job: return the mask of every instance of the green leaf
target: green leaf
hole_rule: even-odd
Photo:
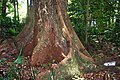
[[[22,48],[21,46],[19,54],[17,58],[14,62],[14,63],[18,64],[22,64],[24,59],[23,55],[22,57],[23,46],[22,44]]]
[[[22,64],[24,59],[24,57],[22,56],[18,56],[16,60],[13,62],[17,64]]]
[[[50,74],[48,76],[48,80],[55,80],[55,79],[54,76],[55,78],[55,74],[52,68],[50,71]]]
[[[0,60],[0,64],[4,63],[7,59],[5,58],[1,58]]]

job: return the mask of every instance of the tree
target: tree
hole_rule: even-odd
[[[33,44],[33,48],[34,48],[33,52],[32,57],[33,64],[41,63],[45,62],[44,61],[43,57],[39,57],[42,56],[42,55],[47,58],[49,55],[50,60],[56,58],[57,56],[57,59],[54,59],[58,62],[62,60],[62,59],[70,53],[70,54],[73,53],[73,49],[74,50],[82,56],[82,57],[90,59],[79,51],[82,47],[83,51],[84,51],[84,48],[76,35],[73,29],[68,16],[67,15],[66,8],[67,0],[65,1],[59,0],[61,1],[55,0],[49,1],[49,0],[47,1],[35,1],[34,4],[39,6],[35,6],[35,17],[33,33],[33,42],[30,44]],[[50,58],[49,54],[53,56]],[[84,52],[87,54],[88,55],[87,51]],[[38,60],[35,60],[36,59]]]
[[[67,4],[67,0],[34,0],[33,2],[34,6],[33,4],[30,9],[30,14],[28,17],[28,21],[23,29],[17,37],[16,39],[18,47],[19,47],[22,45],[24,47],[23,52],[25,56],[30,56],[31,58],[31,64],[34,66],[38,66],[42,64],[49,63],[64,64],[62,65],[67,64],[67,62],[71,61],[71,59],[75,58],[79,66],[84,63],[89,62],[93,62],[93,60],[87,51],[84,47],[79,39],[76,34],[72,26],[66,10]],[[83,65],[81,66],[86,67],[87,66]]]

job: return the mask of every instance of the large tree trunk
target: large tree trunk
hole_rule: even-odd
[[[49,63],[63,64],[70,61],[74,56],[78,62],[79,65],[81,65],[80,59],[87,61],[93,62],[93,60],[84,47],[74,31],[69,18],[67,14],[66,8],[67,6],[67,0],[34,0],[34,4],[31,9],[30,12],[30,14],[28,18],[28,22],[26,24],[24,28],[17,37],[16,40],[19,48],[21,45],[25,47],[24,48],[23,51],[25,56],[31,56],[31,64],[34,66],[38,66],[42,64]]]
[[[32,32],[34,33],[32,34],[33,36],[31,41],[33,42],[27,41],[31,43],[30,44],[26,44],[25,50],[25,54],[30,52],[31,51],[32,53],[32,59],[31,63],[34,65],[39,65],[43,63],[48,63],[53,61],[54,59],[56,63],[62,62],[61,61],[65,58],[71,58],[71,54],[75,53],[82,57],[84,59],[88,61],[93,61],[91,57],[90,59],[90,55],[89,57],[83,54],[83,52],[85,53],[87,53],[76,35],[75,32],[74,32],[68,17],[67,15],[66,8],[67,0],[35,0],[34,2],[35,8],[34,25],[34,30]],[[83,50],[81,50],[82,48]],[[28,50],[29,52],[27,52]],[[84,51],[82,52],[80,51]]]
[[[84,59],[88,61],[93,61],[93,60],[85,49],[81,42],[78,38],[72,27],[71,23],[67,14],[66,9],[67,4],[67,0],[35,0],[34,3],[33,9],[32,7],[30,14],[32,14],[28,17],[29,21],[28,22],[17,38],[18,45],[21,45],[19,44],[23,43],[25,47],[24,50],[24,55],[27,56],[32,56],[32,61],[30,62],[34,65],[39,65],[43,63],[53,62],[51,61],[55,60],[56,64],[57,63],[61,62],[65,57],[65,61],[68,56],[70,59],[71,54],[73,54],[75,53],[80,56]]]

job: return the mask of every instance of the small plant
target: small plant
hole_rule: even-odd
[[[6,75],[3,75],[0,79],[1,80],[14,80],[15,79],[20,80],[21,78],[20,74],[21,76],[22,65],[24,58],[22,55],[22,52],[23,48],[21,48],[18,56],[16,60],[12,62],[7,62],[7,68],[5,74]],[[2,58],[1,60],[0,58],[0,64],[3,65],[4,65],[4,63],[7,59],[6,58]]]
[[[50,72],[48,76],[48,80],[66,80],[63,78],[58,77],[60,78],[58,78],[53,68],[50,70]]]
[[[17,58],[14,62],[14,63],[18,64],[22,64],[23,63],[24,57],[22,56],[23,46],[20,48],[19,54]]]
[[[51,68],[50,73],[48,76],[48,80],[56,80],[55,77],[55,73],[53,69],[52,70]]]

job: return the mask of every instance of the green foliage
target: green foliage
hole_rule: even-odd
[[[9,63],[9,68],[7,69],[6,76],[2,78],[4,79],[2,80],[12,80],[16,79],[20,80],[20,74],[19,76],[20,70],[20,68],[16,66],[17,65],[13,63]]]
[[[48,80],[55,80],[55,74],[53,68],[52,70],[51,68],[50,73],[48,76]]]
[[[66,79],[62,78],[57,79],[57,76],[55,75],[57,75],[54,71],[54,69],[51,69],[49,75],[48,76],[48,80],[64,80]]]
[[[5,65],[5,71],[3,71],[5,74],[1,76],[0,75],[0,80],[21,80],[25,79],[30,80],[35,80],[36,75],[34,75],[38,72],[37,71],[34,67],[30,66],[29,67],[29,68],[25,66],[29,65],[25,63],[25,60],[23,56],[22,55],[23,51],[22,53],[23,49],[23,46],[22,46],[19,51],[19,54],[15,60],[10,62],[11,61],[7,61],[9,60],[5,58],[1,58],[0,61],[0,65]],[[27,72],[29,73],[26,73]]]
[[[14,80],[15,79],[20,80],[20,75],[22,68],[23,67],[21,67],[24,59],[22,55],[22,52],[23,46],[20,50],[19,54],[17,58],[14,62],[8,62],[7,64],[8,68],[5,74],[5,76],[2,76],[0,79],[3,80]],[[2,58],[1,60],[0,58],[0,64],[3,65],[6,60],[7,62],[7,59],[6,58]],[[18,67],[18,65],[19,65],[19,66]]]
[[[0,3],[1,4],[0,7],[1,7],[0,14],[0,38],[4,38],[10,36],[15,36],[21,31],[23,24],[24,23],[21,23],[19,19],[19,15],[17,15],[13,17],[12,16],[12,15],[17,13],[17,9],[15,13],[14,10],[15,12],[14,7],[15,6],[17,6],[17,4],[15,5],[12,4],[16,1],[18,0],[6,0],[6,3],[5,0],[2,0]]]
[[[84,16],[85,10],[81,7],[82,5],[81,6],[81,1],[77,0],[70,0],[71,2],[68,7],[68,13],[72,22],[74,28],[76,32],[80,38],[83,43],[85,40],[85,30],[84,27],[85,29],[84,24]]]
[[[0,22],[1,30],[1,34],[3,37],[6,36],[15,36],[19,33],[21,29],[22,23],[18,22],[20,21],[15,21],[12,19],[8,17],[3,17],[5,18],[0,17]]]
[[[116,45],[116,46],[120,47],[120,18],[117,18],[115,26],[112,32],[112,40]]]
[[[8,59],[4,58],[1,58],[0,61],[0,65],[4,65],[2,64]]]
[[[69,4],[68,9],[68,13],[72,22],[74,28],[76,32],[80,38],[83,44],[85,43],[85,41],[86,37],[84,36],[88,35],[87,38],[89,41],[89,43],[95,43],[97,40],[100,44],[100,42],[111,42],[116,44],[116,46],[120,46],[120,27],[119,29],[120,25],[120,18],[117,16],[120,16],[120,10],[119,12],[120,7],[119,3],[120,4],[119,0],[70,0],[71,2]],[[90,1],[89,2],[89,3],[86,2]],[[89,27],[87,25],[88,23]],[[87,29],[87,34],[86,32]]]
[[[17,58],[14,62],[14,63],[18,64],[22,64],[24,60],[24,57],[22,55],[23,47],[21,47],[19,54]]]

